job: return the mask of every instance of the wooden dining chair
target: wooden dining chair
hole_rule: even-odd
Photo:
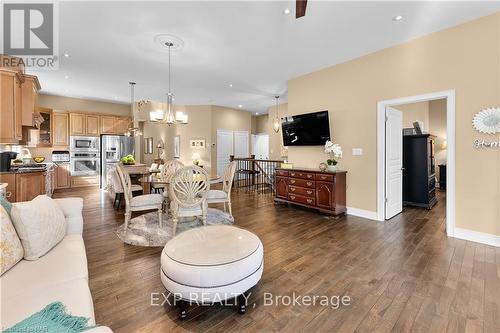
[[[171,211],[173,222],[172,235],[175,236],[178,221],[180,217],[196,217],[201,216],[203,224],[206,225],[207,213],[208,207],[206,198],[210,187],[207,174],[205,170],[195,165],[181,168],[174,173],[169,182],[169,193],[171,201]]]

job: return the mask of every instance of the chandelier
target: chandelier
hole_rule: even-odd
[[[280,129],[281,125],[281,124],[279,116],[279,96],[275,96],[276,104],[276,114],[273,120],[273,128],[276,133],[278,133]]]
[[[172,42],[168,41],[164,44],[168,47],[168,85],[169,87],[167,95],[167,110],[156,110],[150,112],[150,120],[154,122],[158,122],[170,125],[175,124],[188,124],[188,116],[184,112],[178,111],[174,114],[173,105],[173,94],[171,91],[171,49],[174,45]]]
[[[124,134],[127,136],[134,136],[132,137],[141,136],[142,134],[142,130],[141,132],[140,128],[134,126],[134,118],[135,120],[134,111],[134,94],[135,82],[129,82],[131,89],[131,100],[130,104],[132,117],[131,125]]]

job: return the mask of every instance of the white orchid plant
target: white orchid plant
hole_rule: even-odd
[[[325,142],[324,151],[324,152],[330,155],[331,159],[330,157],[327,161],[327,164],[330,165],[334,166],[339,162],[336,160],[342,158],[342,149],[340,145],[339,144],[335,144],[329,140]]]

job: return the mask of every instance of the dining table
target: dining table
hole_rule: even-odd
[[[151,193],[150,192],[151,185],[163,185],[168,186],[169,182],[169,180],[163,177],[161,177],[161,175],[157,173],[150,173],[152,174],[147,173],[149,174],[143,174],[141,178],[138,179],[144,191],[144,195],[145,194]],[[220,181],[221,177],[218,175],[208,175],[208,179],[209,183],[216,183]]]

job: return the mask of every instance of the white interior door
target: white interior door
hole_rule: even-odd
[[[249,135],[248,131],[234,131],[234,153],[235,157],[241,158],[248,157],[250,156],[249,151]]]
[[[216,148],[217,154],[217,174],[222,175],[229,162],[230,157],[233,153],[233,131],[227,130],[223,130],[217,129],[217,144]]]
[[[269,135],[265,134],[259,134],[257,135],[252,135],[252,154],[256,156],[254,157],[257,159],[269,159]]]
[[[403,187],[402,166],[403,156],[402,139],[403,117],[402,112],[390,107],[386,107],[386,138],[385,142],[386,146],[386,179],[385,194],[386,198],[385,211],[385,218],[389,219],[402,212],[403,204],[402,197]]]

